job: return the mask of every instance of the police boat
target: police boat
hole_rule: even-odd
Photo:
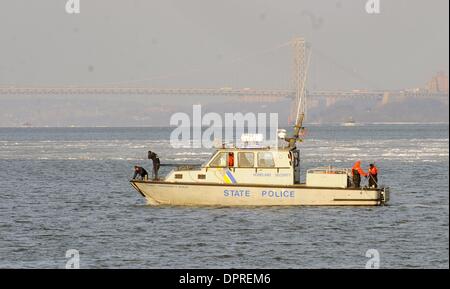
[[[283,147],[257,147],[253,146],[229,147],[225,146],[217,149],[209,160],[198,168],[186,166],[173,169],[165,178],[156,180],[131,180],[131,185],[152,205],[214,206],[290,206],[294,205],[357,206],[375,206],[387,204],[389,197],[389,187],[370,188],[366,187],[354,188],[351,182],[351,169],[327,167],[306,170],[306,182],[300,183],[300,150],[296,147],[287,146]]]
[[[213,206],[293,206],[304,205],[313,206],[317,205],[328,206],[377,206],[386,204],[389,200],[389,188],[382,186],[375,188],[353,186],[350,180],[351,169],[328,167],[306,170],[306,182],[301,182],[300,154],[299,143],[303,141],[303,121],[305,117],[306,99],[306,73],[302,73],[297,80],[299,84],[296,90],[296,117],[293,132],[288,136],[285,130],[278,131],[279,146],[222,146],[216,149],[209,160],[199,167],[180,167],[173,170],[164,178],[153,180],[130,180],[131,185],[152,205]],[[300,64],[307,67],[309,62]]]

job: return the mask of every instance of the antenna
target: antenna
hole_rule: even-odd
[[[307,73],[309,65],[310,55],[311,53],[309,52],[308,56],[306,55],[307,49],[307,45],[304,38],[297,37],[292,40],[292,45],[294,57],[293,70],[293,82],[295,93],[295,98],[297,106],[296,111],[296,117],[294,129],[292,137],[288,139],[290,148],[294,148],[297,140],[299,139],[300,130],[301,130],[306,113],[306,83]]]

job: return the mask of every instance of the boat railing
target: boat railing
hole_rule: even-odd
[[[343,168],[337,168],[329,166],[327,167],[323,167],[311,169],[307,170],[307,173],[318,174],[322,173],[323,174],[347,174],[347,175],[351,173],[351,169]]]
[[[161,166],[174,168],[172,170],[178,171],[185,170],[193,170],[198,169],[203,166],[201,165],[203,164],[181,164],[167,163],[163,163],[165,164],[161,164]]]
[[[199,168],[201,166],[199,165],[178,165],[180,166],[176,166],[175,171],[186,171],[195,170]]]

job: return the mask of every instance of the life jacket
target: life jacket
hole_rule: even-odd
[[[233,167],[234,165],[234,154],[232,153],[228,155],[228,165],[229,167]]]
[[[373,167],[369,169],[369,174],[372,175],[377,175],[378,171],[376,166],[373,166]]]
[[[352,168],[352,175],[358,174],[363,176],[367,176],[367,175],[362,169],[360,165],[361,165],[361,162],[359,161],[357,161]]]

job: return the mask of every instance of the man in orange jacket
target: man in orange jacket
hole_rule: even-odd
[[[370,164],[369,167],[369,173],[368,171],[369,177],[369,187],[377,188],[378,178],[377,179],[378,170],[377,168],[374,164]]]
[[[361,179],[361,175],[365,177],[367,177],[367,174],[362,170],[361,165],[361,161],[357,160],[359,161],[356,161],[352,168],[352,170],[353,184],[355,188],[360,188]]]
[[[234,153],[232,152],[231,151],[228,155],[228,167],[234,167]]]

